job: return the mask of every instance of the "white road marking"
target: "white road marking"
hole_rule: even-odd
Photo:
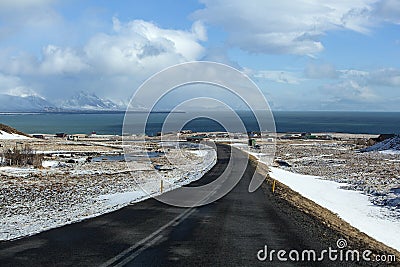
[[[122,266],[132,260],[136,257],[142,252],[149,247],[155,244],[158,240],[162,238],[161,232],[170,226],[175,226],[177,225],[188,217],[194,212],[196,211],[196,208],[190,208],[185,211],[166,224],[161,227],[145,238],[136,243],[122,252],[101,265],[101,267],[116,266]],[[122,258],[133,252],[134,250],[135,252],[119,263],[115,263]],[[135,251],[139,246],[144,246],[136,251]]]

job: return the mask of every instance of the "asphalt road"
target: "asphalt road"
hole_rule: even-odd
[[[205,206],[194,208],[179,208],[166,205],[152,199],[141,202],[102,216],[52,230],[14,241],[0,242],[0,266],[259,266],[301,265],[306,266],[346,266],[345,262],[279,262],[275,256],[273,262],[257,260],[257,253],[267,245],[269,250],[299,250],[312,249],[318,252],[329,247],[336,248],[336,241],[340,236],[324,225],[293,207],[285,201],[274,196],[269,187],[265,184],[253,193],[248,193],[248,186],[255,169],[249,164],[241,180],[231,192],[221,199]],[[218,146],[218,162],[203,178],[189,185],[194,186],[208,183],[216,178],[225,169],[231,152],[229,146]],[[232,153],[245,160],[243,152],[233,149]],[[354,262],[347,265],[353,266]]]

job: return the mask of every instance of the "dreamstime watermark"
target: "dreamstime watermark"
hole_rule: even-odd
[[[298,251],[294,249],[288,250],[283,249],[279,250],[269,249],[267,245],[262,249],[257,252],[257,259],[260,261],[266,261],[271,262],[276,261],[285,262],[289,261],[294,262],[315,262],[330,261],[353,262],[361,262],[359,261],[373,262],[392,263],[396,261],[396,256],[392,254],[383,254],[375,255],[372,251],[367,249],[362,251],[347,249],[347,240],[343,239],[338,239],[336,243],[336,248],[329,247],[326,249],[319,251],[311,249]]]
[[[263,155],[263,161],[269,163],[273,161],[275,150],[276,131],[274,119],[268,103],[264,95],[252,80],[246,75],[238,70],[226,65],[214,62],[196,61],[171,66],[157,73],[144,82],[135,92],[126,110],[123,125],[123,145],[126,163],[131,170],[132,175],[136,180],[135,163],[129,159],[135,156],[140,148],[139,144],[146,144],[155,141],[150,139],[145,134],[152,123],[151,117],[156,113],[156,108],[158,103],[176,90],[181,90],[182,95],[189,96],[167,111],[168,115],[164,118],[160,135],[159,146],[173,146],[179,150],[183,140],[180,137],[180,133],[188,123],[200,118],[205,118],[215,122],[222,126],[227,134],[225,141],[231,143],[240,143],[245,145],[249,143],[248,130],[245,123],[228,99],[213,97],[205,95],[199,97],[196,86],[201,86],[222,91],[233,96],[240,101],[252,115],[256,123],[253,127],[257,133],[257,142],[261,144],[268,143],[268,145],[259,147],[260,155]],[[191,207],[204,205],[212,202],[224,196],[238,183],[246,169],[248,162],[248,158],[238,157],[231,153],[228,165],[219,177],[208,184],[196,187],[181,187],[163,194],[157,194],[152,185],[137,181],[137,185],[150,196],[154,196],[158,200],[167,204],[182,207]],[[165,156],[169,163],[169,169],[179,170],[182,162],[190,162],[185,153],[176,153],[172,156],[166,152]],[[157,177],[165,188],[174,188],[173,183],[153,168],[151,160],[149,158],[146,162],[153,171],[149,176]],[[254,175],[249,184],[249,192],[255,191],[263,182],[263,177]],[[195,112],[181,112],[195,106],[202,107]],[[219,112],[210,112],[209,107],[213,107]],[[132,141],[132,136],[136,137],[135,142]],[[196,94],[196,97],[189,97]]]

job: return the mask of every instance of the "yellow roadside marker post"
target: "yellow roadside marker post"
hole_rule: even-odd
[[[276,180],[274,178],[272,185],[272,191],[274,194],[276,185]]]

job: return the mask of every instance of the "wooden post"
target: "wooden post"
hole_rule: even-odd
[[[163,180],[161,180],[160,183],[160,190],[162,194],[163,192]]]

